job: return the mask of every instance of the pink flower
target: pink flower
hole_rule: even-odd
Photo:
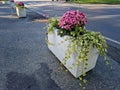
[[[68,11],[64,14],[63,15],[60,19],[59,23],[59,27],[60,27],[67,30],[71,30],[71,29],[75,27],[73,26],[79,25],[77,26],[82,26],[86,25],[87,21],[87,19],[85,15],[84,14],[84,13],[74,10],[70,10],[72,11]]]
[[[14,0],[10,0],[10,2],[14,2]]]
[[[19,6],[24,6],[24,3],[22,2],[17,2],[16,5]]]

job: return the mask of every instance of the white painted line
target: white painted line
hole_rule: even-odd
[[[49,18],[49,15],[47,14],[42,13],[36,10],[37,9],[29,8],[30,10],[35,12],[47,18]],[[24,6],[28,7],[30,6],[26,5]]]
[[[116,15],[104,15],[96,16],[92,17],[94,16],[89,16],[91,20],[92,19],[107,19],[111,18],[120,17],[120,14]]]
[[[120,45],[120,42],[107,37],[105,37],[105,39],[115,43],[116,44]]]

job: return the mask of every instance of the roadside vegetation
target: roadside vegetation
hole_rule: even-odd
[[[67,0],[67,1],[75,3],[79,3],[82,4],[80,3],[85,4],[120,4],[120,0]]]

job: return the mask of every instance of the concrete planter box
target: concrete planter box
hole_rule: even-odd
[[[90,47],[88,58],[88,63],[87,70],[86,68],[83,72],[83,63],[82,61],[80,66],[75,65],[77,66],[75,66],[71,69],[70,67],[74,64],[75,64],[76,60],[75,58],[77,54],[77,51],[70,56],[72,57],[68,60],[67,61],[65,65],[64,66],[70,71],[73,76],[77,78],[77,77],[81,76],[84,72],[87,72],[95,67],[97,59],[99,55],[97,50],[92,47]],[[48,43],[48,47],[53,54],[61,61],[59,62],[63,62],[63,59],[65,55],[65,53],[68,47],[67,48],[68,44],[72,41],[66,41],[65,42],[65,38],[69,36],[67,36],[61,37],[57,35],[57,30],[53,30],[55,31],[51,34],[52,33],[48,34],[48,41],[54,45],[49,45]],[[63,43],[60,42],[64,41]]]
[[[18,17],[26,17],[26,10],[27,9],[23,8],[16,7],[16,12]]]
[[[2,1],[2,4],[10,4],[10,1]]]

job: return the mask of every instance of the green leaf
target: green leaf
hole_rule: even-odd
[[[81,80],[83,80],[83,78],[81,77],[78,78]]]
[[[87,80],[85,79],[84,78],[83,83],[87,83]]]

